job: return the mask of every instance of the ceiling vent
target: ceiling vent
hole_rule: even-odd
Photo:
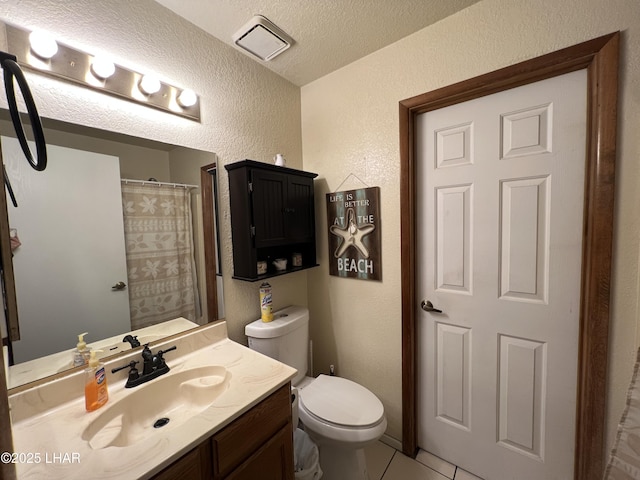
[[[293,43],[293,39],[266,18],[260,15],[256,15],[237,32],[233,36],[233,40],[236,45],[254,55],[264,61],[269,61],[289,48]]]

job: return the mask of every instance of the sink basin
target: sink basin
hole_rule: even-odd
[[[88,442],[92,449],[101,449],[109,447],[121,447],[133,445],[153,435],[174,427],[203,411],[228,388],[231,375],[223,366],[204,366],[176,372],[171,372],[135,388],[132,393],[118,401],[108,404],[100,414],[87,426],[82,435],[82,439]]]

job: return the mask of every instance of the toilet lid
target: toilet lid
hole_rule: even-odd
[[[317,417],[331,423],[342,426],[365,427],[379,423],[383,416],[384,410],[382,403],[374,394],[364,387],[347,379],[333,376],[321,375],[299,392],[299,398],[304,408]]]

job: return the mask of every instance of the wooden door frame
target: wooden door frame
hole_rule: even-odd
[[[213,163],[201,167],[200,175],[203,223],[203,230],[205,265],[205,277],[207,301],[207,322],[209,323],[218,320],[218,315],[219,305],[217,293],[217,251],[216,247],[219,233],[215,224],[217,213],[215,206],[217,201],[216,197],[217,193],[213,186],[213,182],[218,180],[211,172],[217,173],[217,163]]]
[[[403,453],[414,457],[417,452],[417,417],[416,312],[418,299],[416,289],[417,261],[416,250],[416,178],[415,121],[417,115],[523,85],[582,69],[587,69],[587,132],[581,290],[579,326],[578,379],[576,403],[576,433],[574,477],[580,480],[600,480],[604,469],[605,406],[606,402],[608,335],[609,323],[617,117],[618,60],[620,33],[616,32],[577,45],[401,101],[399,105],[401,173],[400,190],[400,204],[405,205],[401,217],[402,344],[402,367]]]

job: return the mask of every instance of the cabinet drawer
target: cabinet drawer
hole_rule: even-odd
[[[214,478],[221,478],[225,476],[249,457],[288,423],[291,423],[291,395],[290,384],[288,383],[276,392],[215,435],[212,439],[212,443],[214,463]]]

